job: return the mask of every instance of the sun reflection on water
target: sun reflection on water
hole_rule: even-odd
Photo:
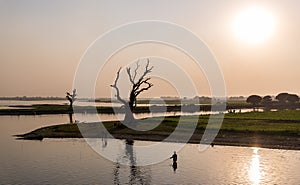
[[[259,148],[254,148],[253,151],[252,159],[249,170],[249,176],[250,180],[252,183],[252,184],[256,185],[260,183],[261,178],[260,163],[259,157],[260,157],[258,153]]]

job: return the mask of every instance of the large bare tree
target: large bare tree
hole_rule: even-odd
[[[126,68],[127,74],[129,78],[131,85],[131,89],[129,94],[129,98],[128,100],[124,99],[120,96],[120,91],[117,85],[120,75],[121,68],[118,70],[116,78],[114,82],[115,83],[110,86],[113,87],[116,91],[116,96],[117,100],[121,102],[124,105],[125,109],[125,117],[123,123],[129,124],[134,122],[135,120],[133,113],[134,109],[136,106],[137,97],[144,91],[145,91],[149,89],[154,85],[148,81],[152,78],[146,76],[152,71],[153,67],[154,66],[149,66],[149,59],[147,59],[147,64],[146,62],[145,68],[142,74],[140,75],[138,74],[140,67],[141,67],[137,61],[135,68],[133,69],[130,67]]]

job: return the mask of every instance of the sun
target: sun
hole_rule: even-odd
[[[274,16],[268,11],[262,8],[254,7],[252,7],[242,11],[236,18],[234,21],[233,28],[235,34],[240,40],[245,41],[249,43],[260,43],[271,37],[275,30],[275,23]]]

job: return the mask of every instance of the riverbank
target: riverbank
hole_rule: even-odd
[[[224,145],[241,146],[258,147],[282,149],[287,149],[300,150],[300,110],[290,110],[288,111],[266,112],[253,112],[245,113],[225,114],[222,126],[214,140],[214,145]],[[144,120],[137,120],[137,124],[146,125],[150,126],[158,122],[162,121],[158,126],[151,130],[147,131],[138,131],[130,129],[126,127],[120,127],[118,121],[103,122],[103,124],[107,130],[114,138],[121,139],[143,140],[152,141],[161,141],[168,137],[175,129],[178,124],[179,118],[185,122],[183,124],[186,129],[182,129],[182,136],[189,134],[188,128],[192,126],[192,123],[196,120],[198,121],[196,129],[189,141],[189,143],[199,143],[203,135],[205,128],[216,129],[218,124],[213,123],[207,126],[209,116],[171,116],[173,117],[159,118],[152,118]],[[44,138],[81,138],[82,136],[91,138],[100,137],[109,137],[103,134],[105,132],[99,131],[100,123],[80,123],[78,124],[63,124],[41,128],[25,134],[18,135],[18,139],[34,139],[41,140]],[[177,139],[170,142],[184,142],[178,136]],[[220,115],[214,115],[213,120],[221,119]],[[83,135],[80,131],[84,130]]]

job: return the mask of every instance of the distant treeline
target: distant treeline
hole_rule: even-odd
[[[171,97],[149,98],[142,98],[137,101],[139,103],[148,103],[151,101],[152,104],[158,103],[162,103],[161,100],[164,100],[166,104],[167,103],[181,104],[182,103],[191,103],[195,101],[198,101],[202,103],[210,103],[211,101],[216,102],[220,101],[221,103],[223,98],[213,98],[206,96],[196,96],[192,98],[188,97],[178,98],[180,97]],[[246,101],[249,103],[254,103],[252,102],[253,100],[256,105],[259,101],[259,104],[262,103],[261,105],[265,105],[266,103],[270,103],[270,101],[276,101],[272,103],[274,103],[278,100],[279,101],[278,97],[268,95],[263,97],[262,97],[258,95],[252,95],[248,97],[249,98],[242,96],[235,96],[227,97],[227,101],[241,101],[245,102]],[[0,100],[13,100],[28,101],[32,101],[53,100],[66,100],[66,98],[64,97],[59,97],[51,96],[45,97],[37,96],[33,97],[29,96],[18,96],[14,97],[0,97]],[[109,103],[110,102],[119,102],[115,99],[107,98],[99,98],[93,99],[83,98],[79,98],[79,101],[88,101],[105,102]],[[294,96],[295,100],[297,100],[297,95],[285,93],[279,93],[283,95],[280,96],[284,96],[284,94],[292,95]],[[258,99],[254,100],[252,96],[258,96]],[[291,97],[286,100],[291,102]],[[250,97],[250,101],[248,100]],[[299,97],[298,100],[299,102]]]
[[[32,101],[47,100],[66,100],[66,98],[64,97],[51,97],[53,96],[47,97],[42,97],[38,96],[36,97],[20,96],[15,96],[17,97],[0,97],[0,100],[13,100],[28,101]]]
[[[28,101],[35,101],[52,100],[67,100],[66,97],[59,97],[51,96],[45,97],[37,96],[33,97],[29,96],[16,96],[14,97],[0,97],[0,100],[11,100]],[[81,98],[78,100],[91,101],[107,102],[111,102],[111,99],[109,98],[103,98],[95,99]]]
[[[202,102],[207,102],[220,100],[218,98],[214,98],[203,96],[196,96],[192,98],[185,97],[181,98],[177,97],[170,97],[150,98],[142,98],[138,100],[138,103],[149,103],[150,100],[152,104],[153,103],[162,103],[161,100],[163,100],[167,103],[182,103],[181,101],[187,102],[196,100]],[[29,101],[33,101],[52,100],[66,100],[66,97],[57,97],[51,96],[47,97],[35,96],[37,97],[23,96],[17,96],[15,97],[0,97],[0,100],[10,100]],[[82,101],[87,101],[106,102],[118,102],[118,100],[109,98],[98,98],[94,99],[90,98],[80,98],[77,100]],[[244,99],[246,99],[243,97],[239,100]],[[236,100],[240,98],[234,98]],[[232,97],[228,98],[231,99],[232,99]]]
[[[299,96],[297,94],[293,94],[282,92],[284,93],[279,93],[276,97],[272,97],[269,95],[264,96],[254,95],[249,96],[246,100],[246,102],[252,104],[252,105],[254,109],[257,108],[261,107],[267,110],[273,109],[277,109],[281,110],[286,109],[296,109],[300,108]]]

